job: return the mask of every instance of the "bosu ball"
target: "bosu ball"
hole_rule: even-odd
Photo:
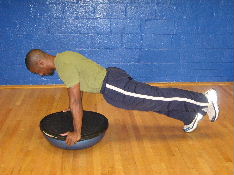
[[[83,115],[81,133],[81,138],[78,142],[71,146],[67,145],[65,141],[67,136],[63,136],[59,135],[70,131],[70,132],[74,131],[73,124],[73,119],[71,111],[66,111],[68,112],[61,112],[53,113],[44,117],[40,122],[40,128],[43,134],[48,141],[53,145],[60,148],[65,149],[69,149],[73,150],[78,149],[82,149],[90,147],[94,145],[100,141],[103,138],[108,127],[108,119],[103,115],[95,112],[89,111],[83,111]]]

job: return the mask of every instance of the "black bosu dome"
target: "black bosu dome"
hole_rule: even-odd
[[[63,136],[59,135],[69,131],[73,131],[74,130],[73,125],[73,118],[70,110],[66,112],[61,112],[53,113],[44,117],[41,121],[40,124],[40,128],[41,130],[49,141],[52,139],[65,142],[67,136]],[[83,115],[81,133],[81,138],[79,142],[91,139],[97,137],[101,134],[105,135],[104,134],[108,127],[108,119],[103,115],[95,112],[89,111],[83,111]]]

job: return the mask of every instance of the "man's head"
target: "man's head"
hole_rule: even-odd
[[[42,76],[49,75],[53,75],[55,70],[54,61],[55,56],[50,55],[43,51],[39,49],[33,49],[28,52],[25,59],[25,63],[27,68],[30,72],[38,74]]]

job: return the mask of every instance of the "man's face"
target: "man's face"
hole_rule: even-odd
[[[40,74],[38,75],[45,76],[50,76],[54,75],[54,71],[56,71],[54,69],[44,68],[34,68],[36,67],[32,68],[29,70],[33,73]]]

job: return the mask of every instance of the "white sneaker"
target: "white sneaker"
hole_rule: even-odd
[[[189,133],[190,132],[194,131],[197,127],[199,122],[203,117],[203,115],[199,113],[197,113],[193,121],[188,125],[184,125],[183,131],[184,129],[184,131]]]
[[[217,92],[213,89],[208,90],[205,94],[204,94],[208,100],[209,104],[208,108],[207,113],[211,122],[212,122],[216,121],[219,115],[219,111],[218,100]]]

